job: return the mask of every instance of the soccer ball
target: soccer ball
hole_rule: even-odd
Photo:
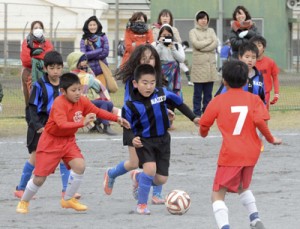
[[[189,210],[191,202],[190,197],[185,191],[179,190],[173,190],[166,196],[166,200],[165,205],[169,213],[176,215],[182,215],[186,213]]]

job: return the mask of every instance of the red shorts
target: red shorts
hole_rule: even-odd
[[[70,169],[70,167],[68,164],[70,161],[76,158],[83,158],[81,151],[77,145],[75,140],[75,136],[69,137],[59,137],[51,135],[44,131],[41,136],[39,140],[36,152],[36,165],[34,170],[34,174],[38,176],[47,176],[54,172],[61,160],[63,160],[67,168]]]
[[[237,193],[239,189],[239,188],[246,189],[249,187],[252,179],[253,169],[254,171],[254,166],[245,166],[247,167],[239,166],[218,166],[215,177],[213,187],[213,191],[219,191],[220,188],[223,187],[227,188],[227,191]]]

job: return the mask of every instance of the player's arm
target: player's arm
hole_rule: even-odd
[[[278,68],[275,62],[273,62],[271,74],[274,86],[274,97],[272,101],[271,100],[270,104],[273,105],[278,102],[279,96],[279,80],[278,76],[279,72]]]

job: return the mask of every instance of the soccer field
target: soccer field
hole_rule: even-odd
[[[205,139],[198,137],[196,126],[188,132],[171,131],[172,139],[172,149],[169,181],[163,187],[163,195],[174,189],[183,189],[191,196],[191,208],[184,216],[176,216],[169,214],[164,205],[158,206],[148,204],[152,214],[148,216],[130,214],[136,204],[131,192],[131,182],[129,174],[119,177],[116,182],[111,196],[105,196],[102,186],[104,172],[106,168],[116,165],[119,161],[127,159],[128,155],[127,149],[122,146],[121,135],[110,137],[103,135],[81,133],[77,135],[78,143],[84,153],[86,161],[86,173],[80,189],[82,196],[81,201],[89,207],[88,211],[79,213],[69,209],[62,209],[59,204],[61,192],[61,181],[59,171],[49,177],[37,194],[37,199],[31,201],[29,214],[23,215],[15,212],[18,201],[13,195],[14,188],[19,181],[23,165],[28,156],[24,136],[10,138],[0,138],[0,155],[1,159],[0,182],[0,228],[93,228],[128,229],[132,228],[179,229],[185,228],[190,229],[216,229],[210,198],[217,158],[221,142],[221,137],[219,133],[214,131]],[[299,131],[283,131],[277,130],[272,134],[283,139],[283,145],[275,146],[265,143],[265,149],[255,169],[251,189],[255,195],[260,216],[267,228],[279,229],[286,228],[298,228],[300,224],[299,211],[300,202],[299,157]],[[229,218],[232,228],[239,229],[249,228],[248,218],[246,210],[242,207],[236,194],[228,194],[225,201],[229,209]]]

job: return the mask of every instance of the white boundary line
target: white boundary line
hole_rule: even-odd
[[[78,139],[77,142],[97,142],[102,141],[100,142],[107,141],[122,141],[122,137],[120,138],[103,138],[85,139]],[[199,136],[200,135],[195,135],[193,136],[171,136],[172,139],[182,140],[189,139],[204,139]],[[24,141],[0,141],[0,145],[9,144],[26,144],[26,142]],[[280,133],[276,135],[283,136],[299,136],[300,134],[300,133],[286,133],[280,134]],[[205,138],[221,138],[221,135],[210,135]]]

